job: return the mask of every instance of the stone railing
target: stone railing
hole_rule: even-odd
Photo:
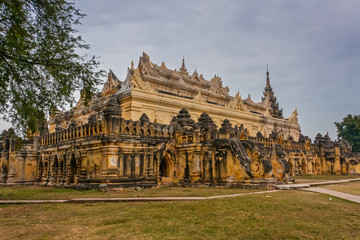
[[[310,144],[310,149],[307,148],[305,143],[301,142],[292,142],[284,140],[281,145],[285,150],[301,150],[306,151],[304,150],[316,151],[318,150],[318,146],[315,144]],[[247,140],[250,140],[259,143],[264,144],[262,145],[266,148],[272,148],[274,144],[277,144],[277,141],[272,139],[261,137],[247,137]]]
[[[63,142],[65,142],[81,138],[85,138],[94,136],[98,136],[104,133],[104,129],[101,121],[99,121],[95,123],[89,123],[82,125],[61,130],[53,133],[47,134],[41,137],[41,145],[51,145]]]
[[[115,121],[111,120],[111,125],[108,120],[99,121],[95,123],[89,123],[82,125],[61,130],[53,133],[47,134],[41,137],[41,145],[44,146],[56,144],[70,141],[78,139],[99,136],[105,135],[112,136],[127,136],[162,137],[170,137],[169,129],[169,125],[165,125],[156,123],[136,121],[120,119],[115,119]]]

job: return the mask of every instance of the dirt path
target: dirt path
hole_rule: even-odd
[[[326,194],[340,198],[354,202],[359,203],[360,203],[360,196],[358,196],[346,193],[330,190],[322,188],[314,187],[310,187],[312,188],[303,188],[300,190],[315,192],[319,193]]]
[[[204,197],[151,197],[129,198],[78,198],[66,200],[0,200],[0,204],[39,204],[60,203],[74,203],[97,202],[137,202],[160,201],[192,201],[207,200],[221,198],[225,198],[243,196],[256,194],[260,194],[276,192],[280,190],[269,190],[267,191],[263,191],[247,193],[232,194],[228,195],[223,195]]]
[[[326,194],[358,203],[360,203],[360,196],[349,194],[331,190],[315,187],[311,186],[317,186],[350,182],[355,181],[360,181],[360,177],[355,179],[349,179],[333,181],[316,182],[303,184],[285,184],[277,185],[275,190],[262,191],[256,192],[225,195],[214,196],[204,197],[148,197],[126,198],[78,198],[66,200],[0,200],[0,204],[40,204],[63,203],[74,203],[97,202],[137,202],[160,201],[194,201],[216,199],[221,198],[225,198],[267,193],[277,192],[281,190],[288,190],[295,189],[314,192]]]

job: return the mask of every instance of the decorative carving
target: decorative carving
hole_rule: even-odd
[[[197,95],[193,100],[199,102],[206,102],[202,95],[200,89]]]
[[[211,80],[210,85],[211,83],[211,87],[210,90],[215,93],[223,95],[228,96],[229,88],[227,87],[223,87],[221,78],[219,76],[215,75]]]
[[[271,116],[269,108],[266,108],[266,110],[264,114],[265,117],[272,118],[272,116]]]
[[[144,122],[149,123],[150,121],[150,120],[146,114],[144,113],[143,113],[140,118],[139,120],[141,121],[139,122],[146,123]]]
[[[191,119],[191,116],[188,111],[184,108],[183,109],[182,108],[177,116],[177,123],[183,128],[192,128],[194,126],[195,122],[195,121]]]
[[[198,118],[198,123],[201,132],[212,131],[217,129],[217,127],[214,122],[209,115],[205,112],[201,114],[199,120]]]
[[[297,115],[298,117],[297,109],[295,109],[289,119],[289,121],[293,122],[298,123],[298,120]]]
[[[232,125],[228,119],[224,119],[223,123],[222,124],[220,130],[219,128],[219,133],[224,134],[225,134],[229,133],[231,137],[235,134],[235,130],[232,126]]]
[[[149,56],[144,52],[143,51],[143,55],[141,58],[140,56],[138,68],[140,74],[144,75],[148,75],[153,76],[157,75],[153,68],[154,68],[154,66],[150,60]]]
[[[121,83],[112,71],[111,69],[108,74],[108,78],[107,81],[104,86],[101,92],[102,96],[107,96],[112,94],[116,92],[121,87]]]
[[[229,103],[225,105],[228,107],[235,110],[248,112],[249,110],[247,106],[248,105],[245,105],[241,98],[240,94],[239,93],[238,91],[237,93],[233,99],[229,101]]]
[[[140,75],[139,68],[138,68],[134,70],[130,69],[128,69],[128,73],[126,78],[121,88],[118,92],[119,93],[120,93],[133,89],[138,89],[145,90],[151,92],[156,92],[152,87],[149,82],[143,80]]]

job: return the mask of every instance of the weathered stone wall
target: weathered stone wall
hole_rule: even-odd
[[[262,136],[250,137],[246,128],[234,126],[226,119],[219,130],[208,114],[203,113],[196,123],[186,109],[182,109],[169,125],[165,125],[151,122],[145,114],[137,121],[121,119],[121,112],[110,111],[114,106],[110,104],[106,116],[101,120],[43,135],[25,144],[22,149],[15,151],[13,139],[3,139],[1,146],[1,181],[6,183],[37,182],[48,185],[67,186],[75,186],[87,188],[96,188],[105,185],[114,187],[141,186],[154,186],[162,183],[193,184],[209,184],[233,186],[252,186],[273,187],[274,181],[292,182],[291,176],[306,174],[360,174],[359,156],[351,152],[351,148],[345,141],[333,142],[327,137],[318,136],[313,144],[307,137],[298,142],[285,140],[280,133],[273,133],[269,139]]]

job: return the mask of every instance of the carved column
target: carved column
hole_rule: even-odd
[[[132,157],[132,153],[128,153],[126,154],[125,163],[125,176],[127,177],[131,177],[131,165]]]
[[[42,172],[41,181],[44,182],[46,181],[47,171],[47,166],[48,164],[47,157],[44,156],[43,158],[42,167]]]
[[[101,179],[103,180],[107,179],[108,171],[108,155],[106,149],[102,149],[102,157],[100,165],[101,169]]]
[[[83,152],[81,155],[80,172],[79,180],[86,180],[88,176],[87,177],[87,172],[89,168],[89,163],[88,156],[86,152]]]
[[[193,161],[192,166],[193,164],[193,171],[192,176],[194,182],[198,181],[201,175],[201,160],[200,156],[201,152],[199,151],[195,151],[194,154]]]
[[[215,175],[216,177],[215,170],[216,172],[215,165],[215,154],[212,154],[211,157],[211,163],[210,161],[211,167],[210,169],[211,173],[211,177],[212,181],[215,181]]]
[[[152,177],[154,174],[154,164],[153,166],[154,160],[154,155],[151,151],[149,154],[148,152],[146,156],[147,158],[147,164],[146,173],[147,177]]]
[[[154,176],[159,177],[159,171],[160,159],[161,161],[160,156],[160,152],[158,152],[155,154],[154,163]]]
[[[5,183],[7,181],[9,170],[9,162],[8,158],[9,156],[8,152],[2,151],[0,157],[1,155],[1,160],[0,158],[1,164],[1,173],[0,178],[1,176],[0,182]]]
[[[125,154],[122,152],[120,152],[118,158],[118,162],[119,160],[118,164],[119,168],[118,166],[118,173],[119,177],[124,177],[124,166]]]
[[[135,155],[134,151],[131,155],[131,164],[130,162],[131,170],[131,177],[135,177]]]
[[[49,184],[51,185],[55,183],[55,176],[56,172],[55,174],[56,169],[55,162],[56,156],[55,156],[51,159],[50,168],[50,180]]]
[[[9,160],[8,158],[9,164],[9,172],[7,182],[11,183],[15,182],[16,167],[16,163],[15,154],[14,152],[10,152],[9,155]]]
[[[140,172],[139,176],[142,177],[146,176],[145,175],[145,164],[146,154],[147,153],[144,152],[140,153]]]
[[[134,155],[134,159],[135,171],[134,176],[139,177],[140,175],[140,155],[137,151]]]

